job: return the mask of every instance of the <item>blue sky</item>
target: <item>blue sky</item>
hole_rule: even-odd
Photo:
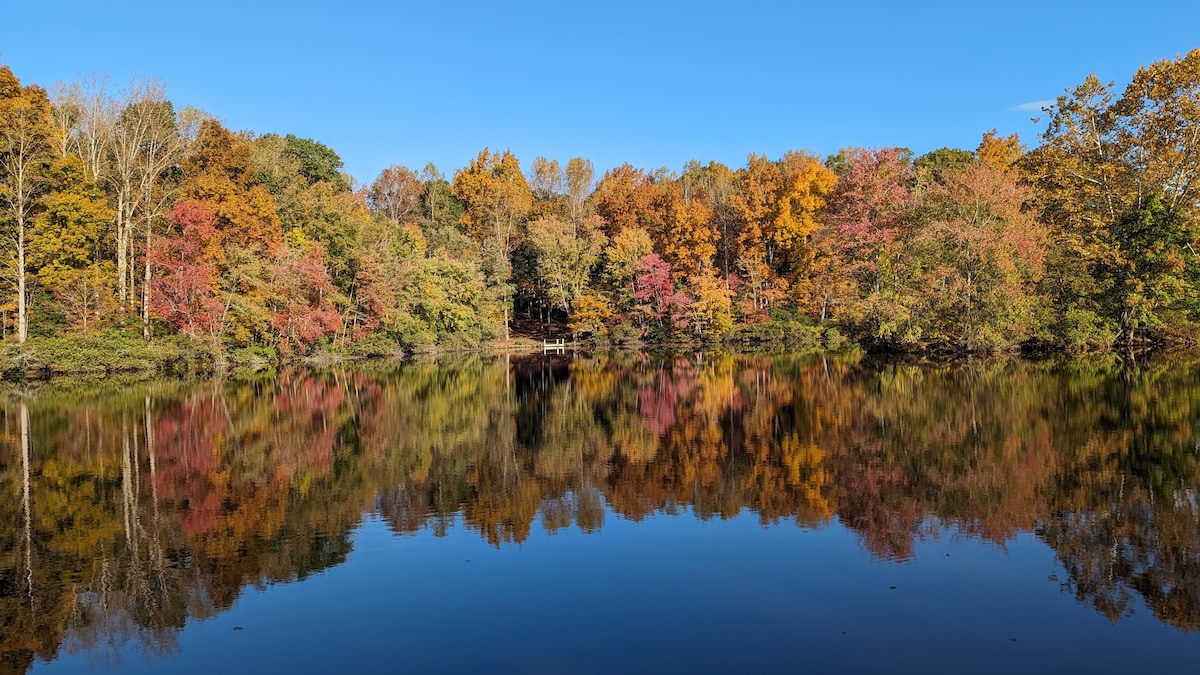
[[[0,58],[25,82],[47,85],[96,71],[118,85],[139,74],[163,80],[176,104],[202,107],[232,128],[313,137],[339,151],[353,177],[367,183],[385,166],[400,163],[419,168],[431,160],[449,175],[484,147],[512,149],[526,166],[535,156],[591,158],[599,172],[621,163],[678,169],[691,158],[741,166],[750,152],[776,157],[793,148],[825,155],[845,146],[905,145],[919,154],[943,146],[974,148],[983,132],[993,127],[1034,144],[1039,128],[1022,105],[1054,98],[1092,72],[1123,87],[1137,67],[1200,47],[1200,4],[1186,0],[1129,2],[1057,0],[991,2],[666,2],[613,0],[586,2],[331,2],[278,1],[138,2],[130,0],[38,2],[9,2],[0,21]]]

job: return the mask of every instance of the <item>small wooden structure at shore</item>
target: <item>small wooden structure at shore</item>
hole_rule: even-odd
[[[550,351],[562,353],[565,352],[566,345],[564,338],[559,338],[555,340],[543,340],[543,353],[552,352]]]

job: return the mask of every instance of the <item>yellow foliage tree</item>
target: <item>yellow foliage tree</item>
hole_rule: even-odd
[[[27,262],[29,229],[44,186],[38,175],[42,161],[50,155],[55,131],[51,114],[51,107],[45,91],[34,85],[23,87],[7,66],[0,66],[0,220],[11,244],[17,301],[18,319],[17,331],[19,343],[26,341],[28,330]]]
[[[602,333],[613,313],[612,307],[603,296],[593,293],[587,293],[577,299],[572,310],[569,326],[573,333],[585,336]]]
[[[246,137],[232,133],[213,119],[203,121],[196,140],[182,167],[186,177],[179,189],[179,200],[202,200],[218,217],[220,235],[223,241],[249,251],[261,253],[275,253],[283,244],[282,231],[275,201],[266,187],[258,182],[251,158],[252,144]]]
[[[1024,153],[1019,137],[1016,133],[1006,137],[999,137],[997,131],[993,129],[985,133],[976,151],[976,155],[981,162],[991,167],[1004,171],[1011,170]]]
[[[686,291],[693,297],[691,320],[690,322],[694,333],[699,336],[712,337],[719,337],[729,332],[733,327],[732,306],[733,293],[723,281],[711,271],[694,273],[687,278]]]
[[[533,194],[520,168],[518,160],[509,150],[499,153],[491,153],[486,147],[467,167],[456,172],[453,181],[453,193],[466,207],[459,221],[467,234],[491,253],[491,275],[495,283],[502,288],[505,340],[509,339],[511,255],[518,243],[520,228],[532,208]]]

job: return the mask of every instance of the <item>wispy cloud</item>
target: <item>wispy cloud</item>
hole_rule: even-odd
[[[1010,110],[1019,111],[1040,111],[1045,107],[1051,106],[1056,103],[1056,99],[1048,99],[1026,102],[1015,106]]]

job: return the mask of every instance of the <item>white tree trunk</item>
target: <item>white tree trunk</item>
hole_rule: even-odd
[[[118,300],[124,306],[127,297],[126,274],[127,262],[125,242],[127,199],[126,191],[119,187],[117,196],[116,235],[117,273],[118,281]]]
[[[147,340],[151,338],[150,325],[149,304],[151,284],[151,272],[150,251],[152,232],[151,221],[151,215],[147,213],[146,231],[145,233],[144,276],[142,288],[142,313],[143,337]]]
[[[18,298],[18,343],[23,344],[28,338],[28,315],[26,281],[26,224],[23,209],[18,211],[17,224],[17,254],[18,260],[17,264]]]

